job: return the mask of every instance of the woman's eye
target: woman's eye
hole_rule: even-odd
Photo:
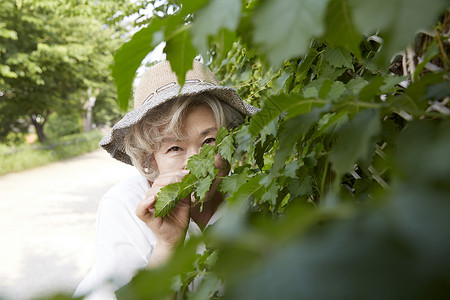
[[[174,147],[169,148],[167,152],[176,152],[181,150],[181,148],[177,146],[172,146]]]
[[[203,143],[203,144],[207,144],[214,145],[215,143],[215,138],[210,138],[206,139]]]

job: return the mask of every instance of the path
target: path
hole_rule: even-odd
[[[93,246],[97,208],[101,196],[115,183],[125,177],[138,173],[134,168],[114,160],[104,151],[99,149],[93,152],[78,157],[31,170],[0,176],[0,299],[28,299],[60,291],[71,294],[91,266],[93,258]]]

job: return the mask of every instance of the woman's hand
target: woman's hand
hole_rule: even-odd
[[[155,235],[157,240],[157,245],[153,252],[151,260],[157,263],[164,261],[170,255],[173,250],[179,243],[184,241],[185,236],[189,223],[191,202],[190,197],[182,200],[178,204],[168,216],[154,218],[155,210],[154,206],[156,201],[156,197],[161,188],[171,183],[180,182],[184,176],[188,174],[188,169],[183,171],[161,174],[158,177],[153,183],[151,188],[147,192],[146,198],[139,203],[136,209],[136,214],[152,231]]]

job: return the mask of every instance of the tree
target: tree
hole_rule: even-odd
[[[62,113],[72,110],[81,111],[83,99],[87,99],[87,90],[98,88],[106,90],[114,90],[110,76],[109,66],[112,60],[112,54],[120,44],[119,35],[121,31],[115,23],[120,20],[111,16],[121,9],[125,11],[129,5],[127,1],[79,1],[71,0],[19,1],[8,0],[2,2],[0,33],[1,48],[0,65],[0,105],[2,112],[8,112],[7,118],[2,118],[2,123],[0,136],[4,136],[13,129],[16,123],[31,123],[35,128],[40,141],[45,141],[44,126],[50,114],[55,111]]]
[[[233,132],[220,131],[215,148],[205,147],[198,156],[190,160],[191,175],[178,184],[166,186],[158,197],[162,207],[174,206],[183,194],[193,191],[200,194],[199,182],[211,175],[207,159],[213,151],[220,153],[232,163],[232,174],[221,182],[221,191],[226,194],[229,212],[220,223],[202,238],[192,240],[178,250],[168,264],[158,270],[144,271],[116,294],[124,299],[160,299],[178,290],[187,299],[201,299],[218,297],[221,284],[225,285],[224,299],[405,299],[446,298],[450,291],[449,229],[450,225],[450,162],[447,158],[450,148],[448,38],[450,23],[448,3],[440,0],[430,1],[285,0],[271,1],[212,0],[208,1],[169,1],[159,8],[157,16],[143,21],[144,27],[116,52],[113,72],[122,108],[127,105],[135,72],[145,56],[161,41],[167,42],[164,50],[180,80],[191,66],[190,61],[199,54],[215,71],[223,82],[236,86],[245,100],[262,108],[246,125]],[[187,286],[200,275],[203,279],[198,291],[188,291]],[[207,251],[201,256],[196,256],[195,249],[200,242],[206,243]],[[166,209],[158,211],[161,216],[167,213]]]

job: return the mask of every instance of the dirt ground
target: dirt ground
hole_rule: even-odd
[[[78,157],[31,170],[0,176],[0,299],[29,299],[58,292],[72,294],[78,284],[89,269],[93,261],[93,247],[97,207],[102,195],[114,184],[124,178],[137,173],[134,168],[111,158],[105,151],[99,149],[93,152]]]

